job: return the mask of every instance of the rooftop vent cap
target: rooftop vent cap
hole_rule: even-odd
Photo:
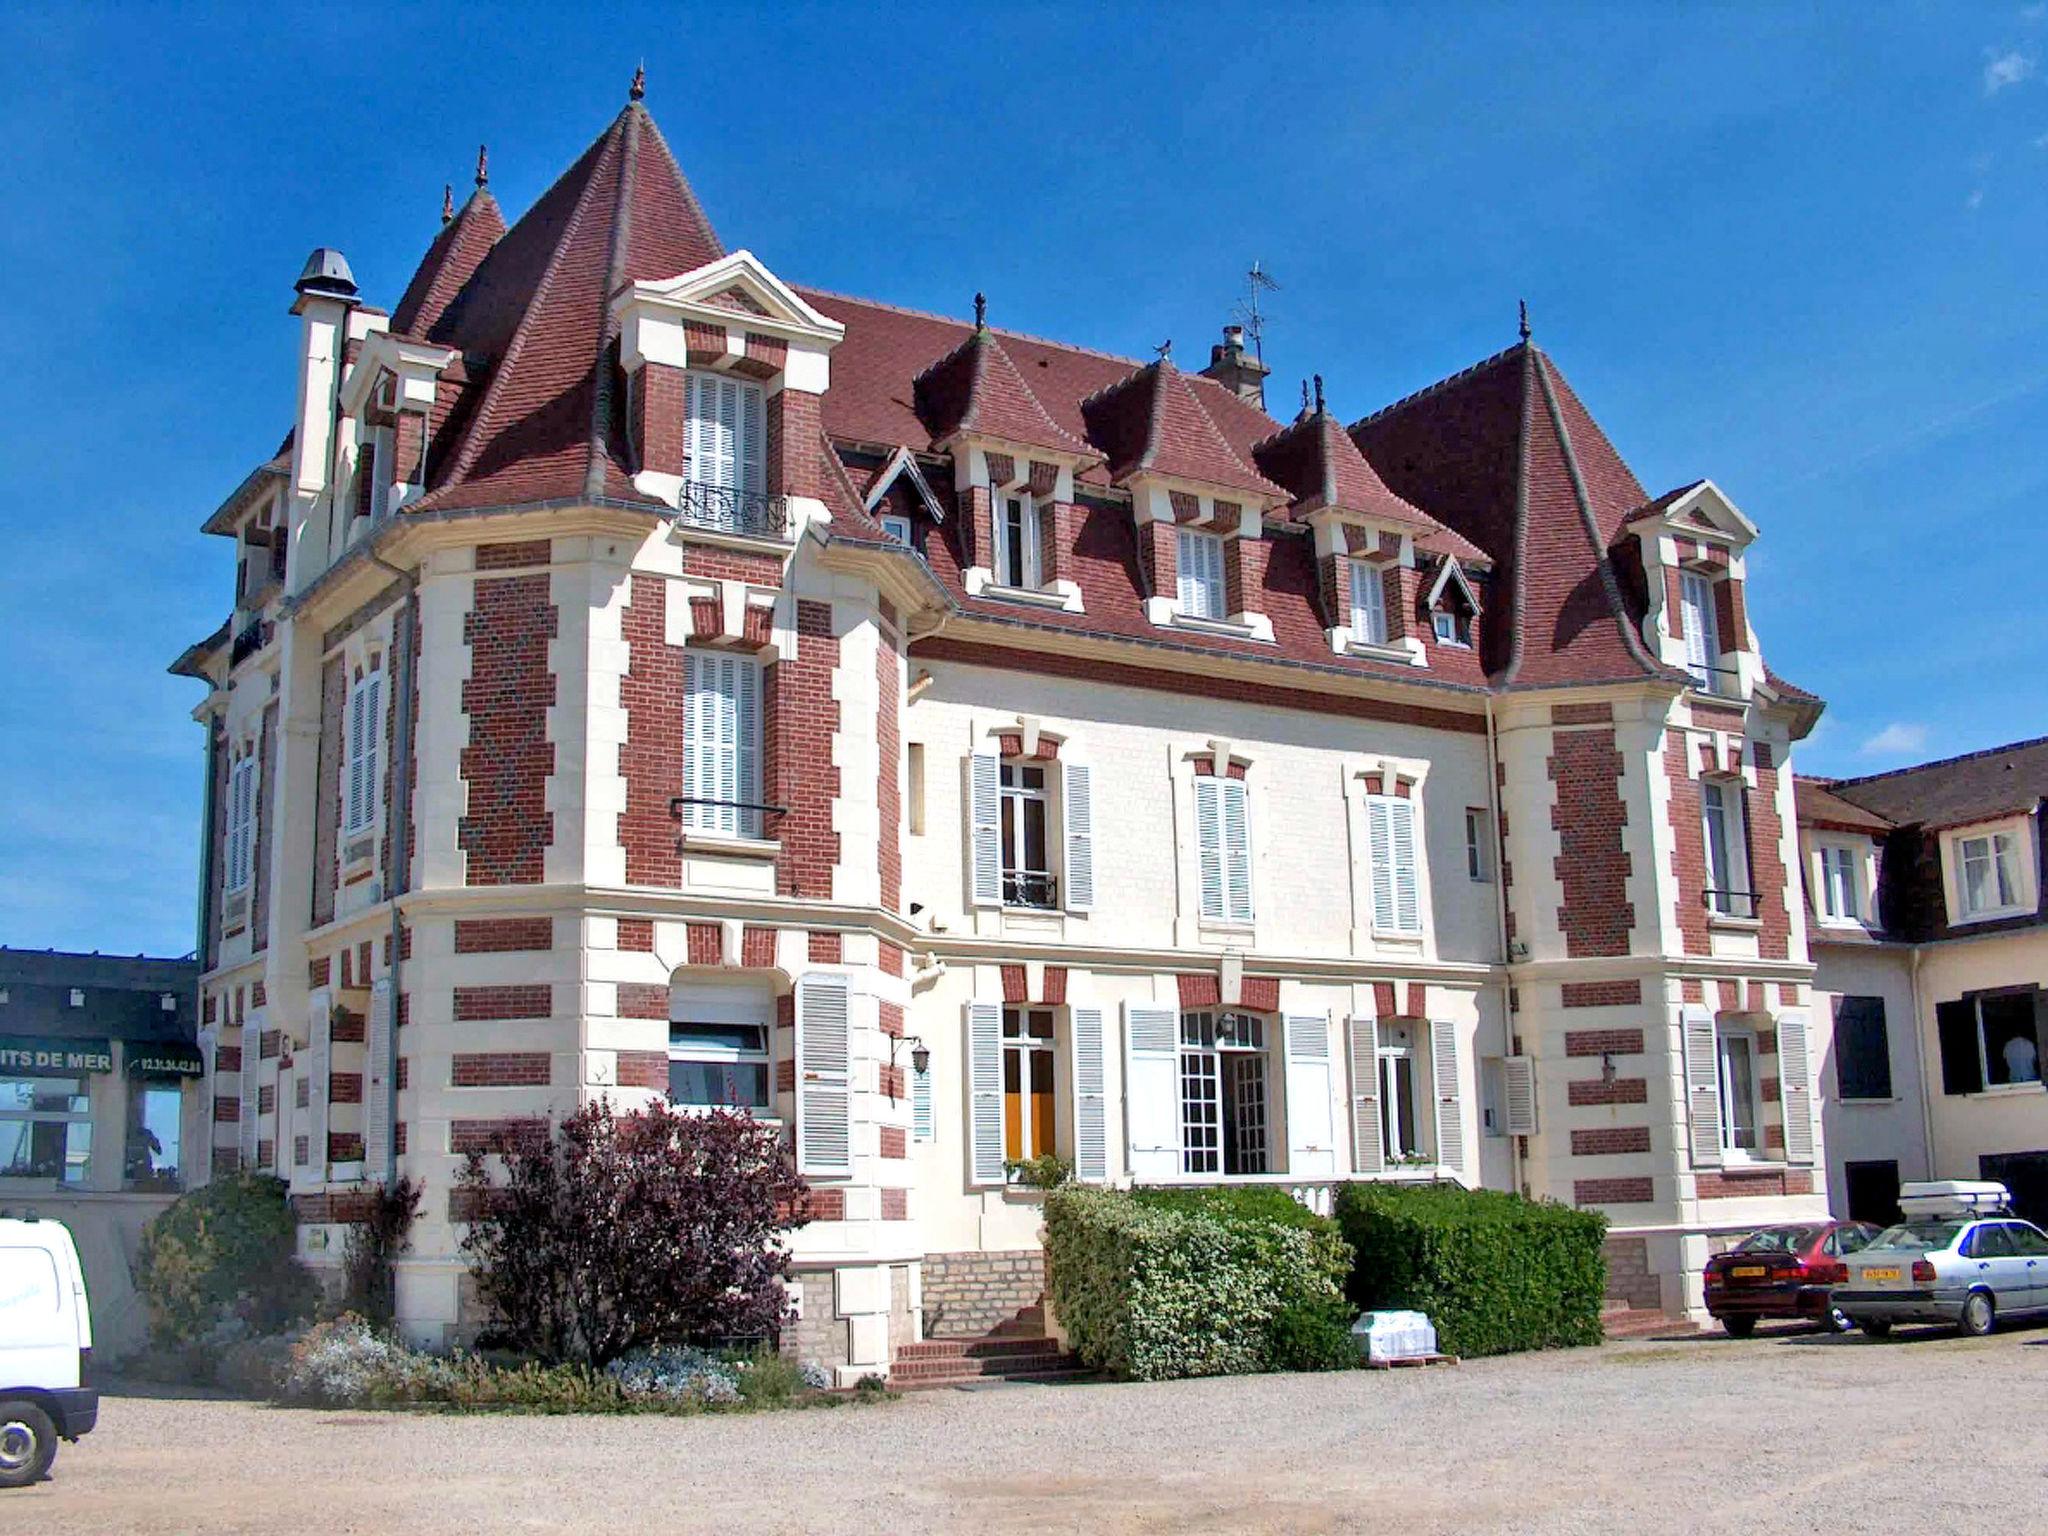
[[[353,301],[358,292],[349,264],[340,251],[322,246],[310,253],[294,289],[301,295],[319,295]]]

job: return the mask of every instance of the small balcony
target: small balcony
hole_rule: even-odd
[[[787,498],[731,488],[685,481],[680,490],[676,519],[682,525],[710,532],[784,542],[788,541],[790,520]]]
[[[1702,892],[1703,903],[1712,916],[1749,921],[1758,917],[1758,898],[1754,892],[1708,888]]]
[[[1039,910],[1056,910],[1058,905],[1057,878],[1048,872],[1038,871],[1004,870],[1003,875],[1003,902],[1006,907]]]

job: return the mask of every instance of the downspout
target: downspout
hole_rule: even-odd
[[[218,873],[214,853],[214,821],[219,809],[216,790],[216,779],[221,749],[221,737],[216,716],[209,710],[206,719],[207,743],[205,779],[203,797],[202,839],[197,941],[195,951],[203,971],[211,968],[208,946],[215,915],[215,890]]]
[[[1501,984],[1503,1058],[1516,1054],[1514,1017],[1511,1002],[1514,988],[1505,971],[1509,961],[1507,914],[1505,836],[1502,827],[1494,695],[1489,693],[1486,699],[1486,788],[1489,822],[1495,837],[1495,880],[1497,896],[1494,906],[1498,950],[1503,968]],[[1507,1135],[1511,1190],[1522,1193],[1522,1137]]]
[[[1932,1136],[1932,1095],[1924,1025],[1927,1014],[1922,1002],[1921,970],[1924,946],[1916,941],[1911,947],[1909,974],[1913,1011],[1912,1025],[1913,1029],[1923,1136],[1923,1163],[1924,1177],[1931,1180],[1937,1177]]]
[[[391,1018],[383,1067],[386,1100],[385,1157],[388,1182],[398,1177],[398,1010],[403,959],[403,924],[399,900],[401,876],[409,872],[411,848],[410,810],[413,748],[414,687],[413,662],[418,621],[418,574],[391,564],[371,548],[370,559],[405,582],[406,592],[394,629],[393,658],[394,675],[393,708],[399,711],[395,723],[392,774],[392,826],[388,844],[385,890],[390,909],[390,962],[388,968]]]

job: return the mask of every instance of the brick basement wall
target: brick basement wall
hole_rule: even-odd
[[[1044,1253],[1038,1249],[996,1252],[970,1252],[926,1255],[922,1273],[922,1301],[927,1335],[932,1338],[983,1335],[1027,1309],[1044,1304],[1046,1285]]]
[[[1607,1266],[1606,1299],[1626,1301],[1631,1308],[1662,1310],[1661,1283],[1649,1268],[1647,1240],[1639,1237],[1608,1238],[1604,1244]]]
[[[546,783],[554,768],[554,747],[546,738],[547,710],[555,701],[555,681],[548,668],[548,643],[556,635],[557,611],[550,601],[547,573],[479,580],[463,632],[471,653],[470,677],[462,684],[462,706],[469,723],[469,744],[461,751],[461,775],[468,789],[468,811],[460,818],[458,843],[468,857],[465,882],[471,886],[536,883],[542,879],[545,849],[552,843],[553,817],[546,807]],[[507,562],[527,545],[478,547],[478,569]]]
[[[1623,841],[1629,817],[1619,787],[1624,765],[1612,729],[1557,731],[1548,773],[1556,784],[1557,802],[1550,813],[1561,849],[1553,865],[1564,896],[1557,918],[1570,958],[1627,954],[1635,912],[1626,898],[1631,859]]]

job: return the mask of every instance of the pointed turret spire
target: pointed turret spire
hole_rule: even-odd
[[[645,75],[644,60],[636,69],[629,88],[629,101],[636,102],[643,100],[645,93]]]
[[[1324,386],[1322,376],[1318,373],[1313,376],[1314,398],[1314,414],[1319,417],[1325,415]]]
[[[441,218],[444,226],[453,220],[454,214],[454,207],[452,197],[452,184],[444,184],[444,197]]]
[[[480,190],[487,187],[489,178],[488,169],[488,152],[487,145],[480,145],[474,181],[476,187]]]
[[[1531,340],[1531,331],[1526,300],[1518,301],[1519,315],[1519,333],[1521,341],[1526,344]]]
[[[987,304],[985,293],[978,291],[974,296],[975,330],[985,332],[987,328],[986,314]]]

